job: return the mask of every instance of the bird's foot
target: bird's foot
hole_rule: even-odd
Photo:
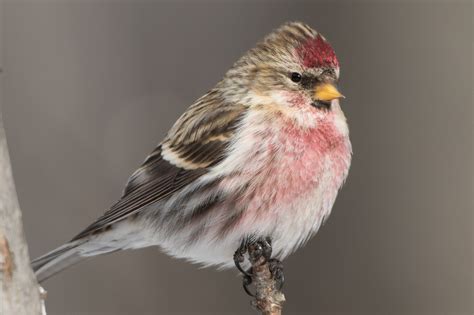
[[[241,264],[245,261],[245,255],[247,251],[248,247],[248,239],[244,239],[239,247],[235,252],[233,257],[234,263],[237,268],[244,276],[244,281],[246,277],[247,278],[250,278],[250,285],[251,281],[251,274],[247,271],[244,270]]]
[[[260,263],[261,266],[271,259],[272,252],[272,248],[271,239],[268,237],[265,238],[261,238],[249,244],[247,250],[249,254],[249,259],[252,264]]]
[[[243,240],[241,244],[234,254],[234,262],[237,268],[243,275],[243,287],[246,293],[250,296],[255,297],[255,295],[250,291],[249,287],[252,283],[252,278],[253,272],[252,267],[247,270],[243,270],[242,264],[245,260],[246,253],[252,266],[256,265],[261,266],[268,263],[271,272],[275,279],[278,288],[281,288],[283,284],[283,280],[282,265],[280,261],[275,259],[271,259],[272,251],[272,245],[270,237],[256,239],[252,237],[250,237]]]
[[[250,288],[249,287],[252,283],[252,276],[250,275],[251,271],[251,267],[243,276],[243,286],[244,290],[247,294],[248,295],[252,297],[255,297],[255,294],[251,292]]]

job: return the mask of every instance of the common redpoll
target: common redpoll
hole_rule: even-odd
[[[170,255],[207,266],[230,267],[234,265],[234,253],[250,241],[270,241],[274,259],[282,260],[313,236],[330,213],[338,191],[347,176],[351,160],[351,145],[345,117],[338,102],[342,96],[335,87],[339,77],[339,64],[333,49],[323,36],[304,24],[294,22],[285,24],[270,34],[238,60],[215,87],[191,105],[170,130],[165,138],[130,178],[122,196],[109,210],[65,245],[33,261],[32,265],[40,282],[63,269],[88,257],[126,249],[133,249],[157,245]]]

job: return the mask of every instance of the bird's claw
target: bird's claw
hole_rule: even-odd
[[[243,275],[243,287],[246,293],[250,296],[255,297],[255,294],[250,291],[249,287],[252,283],[252,267],[248,270],[244,270],[241,264],[245,261],[245,254],[248,254],[249,261],[254,264],[261,260],[260,264],[270,263],[269,264],[270,271],[276,282],[279,291],[283,286],[284,280],[282,263],[276,259],[271,259],[272,251],[272,243],[269,237],[265,238],[255,239],[250,237],[243,240],[241,244],[234,254],[234,262],[237,268]]]
[[[243,277],[243,286],[244,290],[249,296],[254,297],[255,297],[255,294],[250,291],[249,287],[252,283],[252,277],[250,275],[246,274],[244,274]]]
[[[270,259],[269,262],[269,268],[276,283],[276,287],[279,292],[283,287],[285,279],[284,280],[283,265],[280,260],[276,259]]]
[[[249,285],[251,282],[251,274],[244,270],[242,266],[241,265],[245,260],[245,256],[244,256],[247,251],[247,240],[243,240],[241,244],[234,254],[234,263],[237,268],[244,276],[244,278],[250,278],[250,281]]]

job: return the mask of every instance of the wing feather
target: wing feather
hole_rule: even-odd
[[[166,199],[193,182],[208,172],[210,168],[218,163],[225,157],[228,146],[246,110],[246,106],[224,104],[215,91],[211,91],[195,103],[182,115],[171,129],[165,139],[146,159],[140,168],[131,175],[121,198],[107,211],[92,224],[72,239],[79,239],[98,232],[112,224],[122,220],[145,209],[149,206]]]

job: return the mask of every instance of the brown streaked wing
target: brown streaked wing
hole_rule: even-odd
[[[217,100],[211,97],[207,101],[204,97],[188,109],[175,124],[164,141],[150,154],[139,169],[130,177],[123,194],[122,198],[92,224],[72,239],[76,240],[101,231],[112,224],[139,212],[149,206],[168,198],[208,172],[210,168],[221,161],[225,156],[227,148],[246,109],[244,106],[217,104]],[[201,103],[209,102],[206,107]]]

